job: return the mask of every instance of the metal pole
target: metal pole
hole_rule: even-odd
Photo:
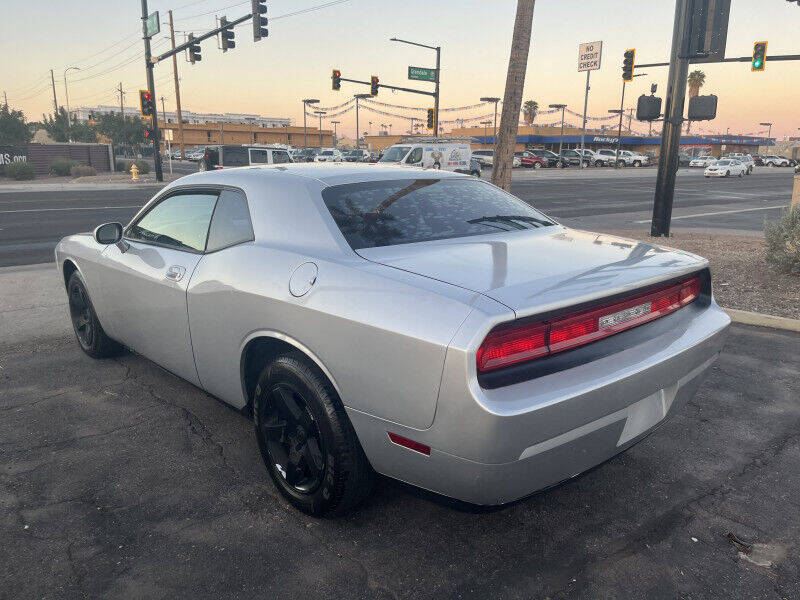
[[[172,176],[173,173],[172,164],[172,160],[171,145],[169,141],[165,139],[165,151],[167,152],[169,167],[169,171]],[[165,104],[165,99],[163,95],[161,96],[162,110],[162,117],[164,124],[164,130],[166,134],[166,127]]]
[[[123,118],[124,121],[124,95],[122,83],[120,81],[118,89],[120,97],[120,114]]]
[[[307,105],[305,101],[303,101],[303,111],[304,133],[304,148],[308,148],[307,135],[307,123],[306,119],[307,115],[306,116]]]
[[[493,137],[493,141],[494,145],[496,145],[497,139],[497,120],[498,102],[500,101],[495,101],[494,104],[494,114]]]
[[[586,81],[585,98],[582,127],[581,144],[581,156],[579,162],[579,170],[583,170],[583,164],[585,145],[585,135],[587,119],[588,103],[588,98],[590,87],[590,75],[591,71],[587,69],[586,76]]]
[[[434,104],[434,132],[437,137],[440,135],[439,130],[439,106],[440,84],[440,63],[441,47],[438,46],[435,48],[436,52],[436,68],[435,75],[436,73]]]
[[[176,53],[172,56],[173,64],[173,70],[175,91],[176,107],[178,126],[178,130],[180,138],[179,142],[180,146],[181,159],[185,160],[185,150],[184,135],[182,119],[182,113],[179,82]],[[169,20],[171,41],[172,49],[175,50],[175,40],[172,10],[169,10]]]
[[[147,0],[141,0],[142,16],[142,32],[143,34],[146,69],[146,76],[148,88],[152,99],[156,99],[154,80],[153,65],[151,58],[151,50],[150,39],[147,35],[146,28],[146,23],[148,16],[148,9]],[[163,172],[161,162],[161,158],[160,147],[158,141],[160,137],[158,124],[156,114],[152,118],[152,129],[154,133],[155,140],[153,145],[154,149],[154,155],[153,153],[156,180],[163,183]]]
[[[677,0],[676,5],[667,93],[666,97],[660,156],[654,199],[653,215],[651,225],[651,235],[655,237],[669,235],[676,175],[678,168],[681,129],[683,118],[689,62],[686,50],[687,31],[690,20],[688,7],[690,0]]]
[[[54,79],[53,69],[50,70],[51,74],[51,79],[53,95],[54,109],[54,119],[57,114],[58,112],[57,98],[56,93],[56,89]]]
[[[320,150],[323,146],[322,145],[322,113],[320,113],[319,116],[319,146]]]
[[[356,127],[356,149],[360,148],[360,144],[359,142],[360,138],[359,123],[359,98],[357,94],[355,97],[355,105]]]
[[[624,80],[623,83],[621,97],[621,102],[619,112],[619,117],[618,136],[617,145],[615,153],[615,163],[614,168],[617,169],[619,168],[619,155],[621,147],[621,136],[623,113],[624,102],[626,83]],[[678,0],[679,3],[684,0]]]
[[[563,106],[562,109],[562,115],[560,135],[559,153],[559,157],[561,157],[563,149],[564,124],[565,116],[565,106]]]

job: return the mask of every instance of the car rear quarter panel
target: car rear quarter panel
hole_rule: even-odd
[[[276,335],[307,350],[322,364],[347,407],[413,428],[427,428],[433,422],[447,345],[469,313],[476,294],[451,285],[368,262],[354,255],[336,260],[315,258],[293,251],[249,243],[205,256],[198,266],[188,287],[188,307],[192,339],[199,376],[205,389],[238,408],[247,403],[241,380],[240,361],[245,344],[257,334]],[[295,297],[289,292],[289,279],[296,268],[309,260],[319,267],[316,282],[305,296]]]

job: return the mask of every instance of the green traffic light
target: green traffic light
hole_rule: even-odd
[[[753,67],[759,68],[761,65],[761,61],[757,60],[758,61],[754,61],[753,65],[755,66]]]

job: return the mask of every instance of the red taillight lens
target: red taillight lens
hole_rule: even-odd
[[[477,359],[478,371],[485,371],[513,364],[548,354],[547,341],[547,327],[544,323],[531,326],[525,326],[509,330],[499,330],[490,332],[478,350]]]
[[[700,277],[696,276],[683,282],[628,299],[545,322],[513,328],[498,329],[489,333],[477,352],[477,368],[480,373],[581,346],[651,321],[675,311],[695,300],[699,295],[701,287]]]

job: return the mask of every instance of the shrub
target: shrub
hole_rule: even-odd
[[[5,175],[10,178],[16,180],[30,180],[35,178],[35,171],[33,166],[26,162],[14,162],[5,166]]]
[[[73,178],[96,175],[96,170],[92,166],[86,165],[76,165],[71,168],[70,173]]]
[[[766,261],[772,268],[781,273],[800,274],[800,206],[795,206],[793,209],[784,213],[780,221],[773,225],[767,226],[765,230],[766,252]]]
[[[72,168],[76,163],[71,159],[64,157],[57,157],[50,164],[50,173],[54,175],[63,176],[69,176]]]
[[[139,174],[145,174],[149,173],[150,169],[150,167],[148,163],[144,161],[140,160],[136,160],[135,163],[139,171]]]
[[[116,172],[129,172],[132,161],[121,159],[116,159]]]

